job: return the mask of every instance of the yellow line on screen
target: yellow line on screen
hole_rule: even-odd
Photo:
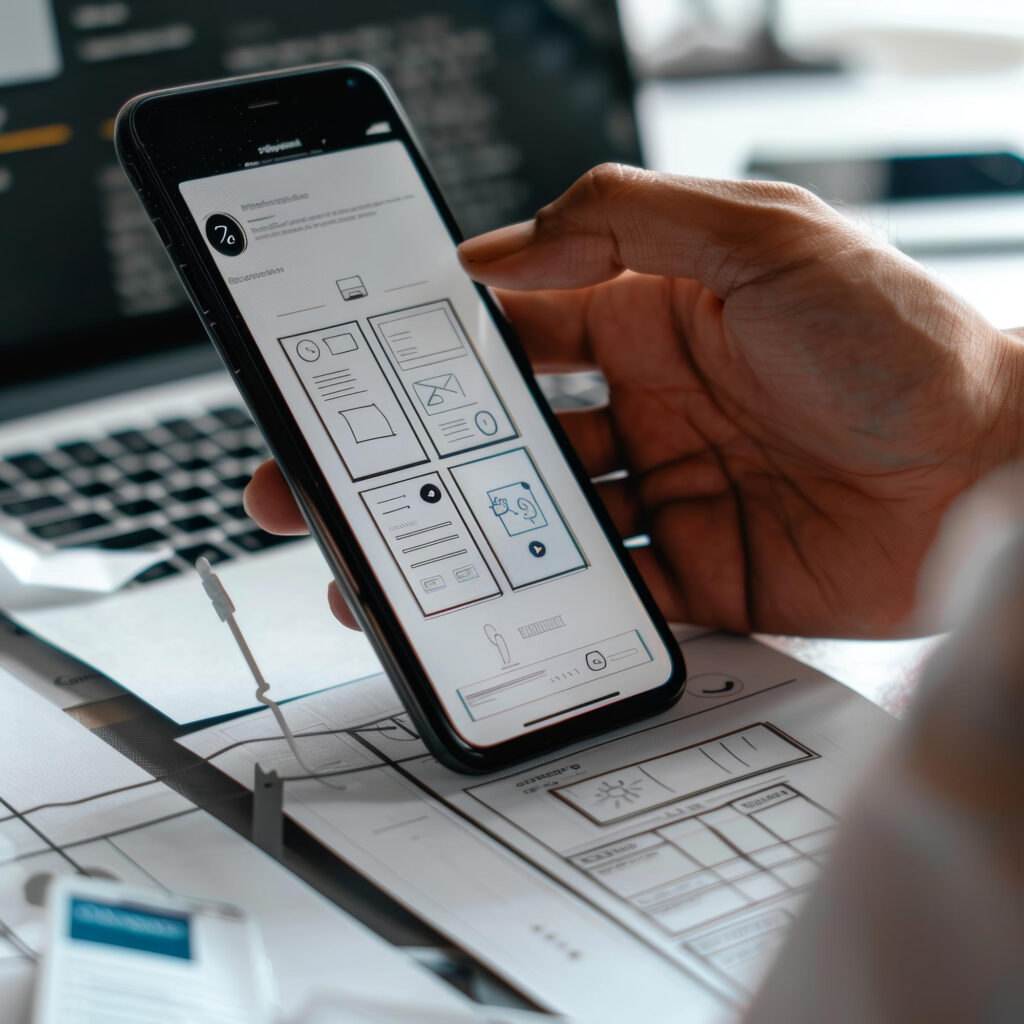
[[[7,154],[16,152],[62,145],[68,142],[72,134],[71,126],[64,124],[53,124],[18,130],[4,133],[0,133],[0,154]]]

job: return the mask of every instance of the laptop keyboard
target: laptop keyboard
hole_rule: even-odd
[[[52,449],[0,456],[0,513],[18,520],[32,536],[58,547],[91,546],[120,551],[169,546],[175,555],[147,569],[133,582],[140,585],[172,576],[191,566],[201,554],[215,563],[293,541],[294,537],[276,537],[255,527],[242,509],[241,494],[256,466],[268,456],[260,434],[243,408],[223,405],[195,418],[171,418],[155,424],[67,442]]]
[[[18,520],[32,536],[58,547],[89,546],[121,551],[169,546],[174,556],[150,567],[132,582],[135,586],[170,577],[193,566],[200,554],[216,563],[294,541],[299,538],[274,536],[254,526],[242,509],[241,494],[257,465],[269,456],[260,433],[242,407],[218,406],[195,418],[169,418],[153,424],[65,442],[49,450],[0,455],[0,531],[5,516]],[[608,400],[604,382],[597,374],[568,374],[538,378],[552,407],[562,410],[592,406]]]

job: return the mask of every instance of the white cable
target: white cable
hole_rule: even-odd
[[[235,618],[235,607],[219,577],[213,572],[209,560],[204,556],[196,560],[195,567],[200,577],[204,589],[220,619],[227,623],[256,683],[256,699],[271,710],[292,753],[301,768],[312,777],[320,774],[318,770],[311,767],[299,751],[297,742],[279,705],[267,695],[269,687]]]

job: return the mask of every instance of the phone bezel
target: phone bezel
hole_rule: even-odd
[[[455,244],[463,237],[394,94],[378,71],[351,61],[198,84],[146,94],[129,101],[117,117],[115,137],[119,158],[161,234],[178,272],[211,338],[298,500],[299,506],[337,581],[430,750],[450,768],[479,774],[533,758],[553,749],[667,709],[684,691],[686,668],[681,651],[565,435],[539,389],[524,351],[486,288],[476,287],[504,340],[527,387],[579,483],[612,548],[669,653],[673,669],[664,684],[578,716],[490,746],[470,745],[451,723],[416,654],[274,380],[205,245],[177,187],[179,182],[240,169],[239,153],[254,154],[243,111],[271,112],[259,120],[266,137],[297,132],[298,124],[282,119],[300,107],[315,136],[347,141],[329,149],[366,145],[365,125],[387,117],[397,127],[392,136],[403,141]],[[338,93],[365,105],[340,124]],[[241,136],[227,157],[226,130]],[[169,118],[177,127],[169,135]],[[357,78],[355,89],[345,82]]]

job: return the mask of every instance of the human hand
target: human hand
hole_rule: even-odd
[[[653,544],[633,553],[668,618],[735,629],[854,636],[892,636],[911,612],[917,572],[949,502],[992,466],[1017,454],[1021,440],[1008,415],[1017,386],[1018,341],[996,329],[911,260],[871,239],[806,191],[783,184],[706,181],[607,165],[589,173],[534,219],[464,243],[459,252],[475,280],[504,289],[499,295],[537,369],[599,367],[609,383],[609,405],[559,417],[591,476],[627,469],[629,477],[597,487],[624,537],[647,532]]]
[[[1019,342],[997,330],[913,262],[866,237],[809,193],[783,184],[713,182],[606,165],[590,172],[533,220],[468,241],[459,248],[468,274],[497,288],[508,315],[538,369],[599,367],[609,383],[609,405],[559,417],[590,475],[625,469],[629,476],[597,487],[622,535],[649,534],[652,546],[632,553],[668,618],[738,630],[857,636],[897,635],[912,606],[917,571],[948,503],[985,471],[1019,451],[1018,429],[1012,424]],[[301,529],[301,520],[279,472],[265,465],[247,490],[248,508],[265,529],[287,532]],[[331,606],[343,621],[353,622],[335,590]]]

